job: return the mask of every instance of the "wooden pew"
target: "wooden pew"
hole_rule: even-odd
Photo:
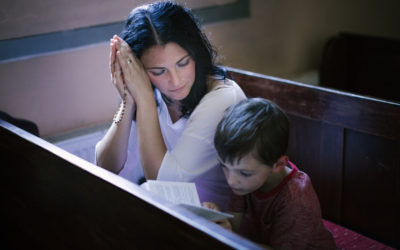
[[[258,249],[257,245],[183,209],[164,202],[143,192],[139,186],[79,158],[35,136],[0,119],[0,156],[2,169],[0,185],[1,203],[1,249],[158,249],[163,248],[182,249]]]
[[[235,69],[228,67],[228,71],[249,97],[262,97],[272,100],[285,110],[291,121],[290,139],[288,153],[289,157],[300,169],[309,174],[315,189],[319,197],[324,218],[332,221],[379,241],[400,249],[400,103],[396,103],[294,82]]]
[[[228,232],[213,224],[183,210],[161,202],[154,197],[147,196],[136,185],[95,166],[3,121],[0,121],[0,157],[3,170],[0,188],[3,199],[1,208],[2,242],[11,248],[94,249],[151,248],[167,246],[175,248],[256,248],[254,244]],[[310,175],[320,200],[324,218],[394,247],[400,248],[400,104],[288,81],[263,75],[228,68],[231,75],[250,97],[259,96],[273,100],[288,113],[291,123],[290,147],[287,152],[293,162]]]

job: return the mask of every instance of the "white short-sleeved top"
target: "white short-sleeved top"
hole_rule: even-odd
[[[247,97],[237,84],[233,80],[226,79],[223,84],[218,85],[203,97],[188,119],[181,118],[173,124],[166,105],[161,96],[160,92],[156,89],[156,97],[158,104],[158,111],[161,131],[167,148],[167,152],[164,157],[156,180],[190,182],[195,182],[201,201],[211,201],[216,203],[222,208],[226,208],[231,190],[227,184],[222,170],[217,159],[217,154],[213,142],[215,130],[225,111],[229,106]],[[136,124],[133,122],[128,148],[128,157],[124,167],[120,175],[135,182],[143,175],[140,160],[139,150],[136,133]]]

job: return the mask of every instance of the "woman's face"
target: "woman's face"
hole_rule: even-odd
[[[177,44],[173,42],[170,42],[163,46],[159,45],[153,46],[146,50],[141,57],[141,61],[151,81],[155,86],[158,89],[169,98],[175,101],[179,101],[187,97],[193,85],[195,78],[195,62],[191,57],[187,51]]]

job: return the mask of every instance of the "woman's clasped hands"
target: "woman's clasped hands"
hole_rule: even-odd
[[[149,78],[140,60],[135,55],[129,45],[122,39],[115,34],[110,40],[110,68],[112,81],[121,97],[129,105],[134,105],[144,100],[144,97],[149,97],[153,98],[153,92]]]

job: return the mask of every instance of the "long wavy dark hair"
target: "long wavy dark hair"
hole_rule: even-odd
[[[164,45],[170,42],[174,42],[186,50],[195,62],[195,81],[187,97],[181,100],[181,112],[183,117],[188,118],[201,99],[207,92],[207,81],[210,76],[216,77],[218,79],[226,79],[226,73],[224,69],[215,64],[216,52],[205,35],[201,30],[197,20],[189,9],[187,9],[172,1],[158,2],[136,8],[131,13],[126,21],[125,26],[121,34],[121,38],[125,40],[139,59],[147,49],[155,45]],[[162,94],[163,98],[167,104],[171,102],[168,97]]]

